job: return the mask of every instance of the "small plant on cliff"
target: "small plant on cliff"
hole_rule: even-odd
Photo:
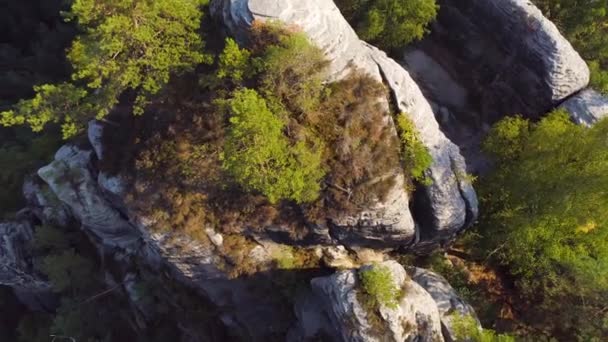
[[[359,279],[361,282],[362,288],[366,294],[370,296],[376,307],[383,306],[390,308],[396,308],[399,304],[399,300],[402,292],[395,282],[391,272],[388,267],[376,264],[360,271],[359,272]]]
[[[411,178],[425,185],[430,185],[433,181],[424,174],[427,169],[431,166],[433,160],[428,150],[421,140],[418,132],[412,120],[404,113],[397,116],[397,127],[401,142],[402,148],[402,160],[404,164],[405,172],[411,176]]]

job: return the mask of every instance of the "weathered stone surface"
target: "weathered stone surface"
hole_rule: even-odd
[[[458,314],[462,316],[472,316],[476,318],[476,314],[473,308],[459,296],[446,279],[439,275],[429,270],[413,267],[408,270],[413,280],[417,283],[429,293],[437,305],[439,312],[444,336],[447,341],[455,341],[454,332],[452,324],[454,314]]]
[[[430,106],[415,83],[406,71],[382,52],[360,40],[331,0],[294,1],[274,0],[217,0],[212,3],[212,11],[219,16],[234,35],[245,41],[248,27],[256,20],[279,20],[299,27],[306,32],[314,43],[323,49],[331,64],[328,79],[333,80],[340,79],[347,75],[350,67],[355,66],[380,81],[384,81],[390,89],[400,110],[411,116],[420,132],[423,140],[435,159],[433,166],[428,175],[434,180],[433,184],[425,189],[423,199],[430,216],[417,223],[425,233],[417,235],[427,239],[447,239],[455,232],[473,221],[477,213],[477,201],[473,188],[458,175],[465,173],[464,164],[457,147],[451,143],[439,129]],[[399,212],[401,216],[393,216],[383,222],[376,221],[374,225],[361,224],[359,217],[350,218],[355,224],[348,227],[356,228],[357,224],[366,230],[363,234],[349,235],[353,240],[364,235],[373,239],[385,235],[388,241],[395,240],[402,244],[408,244],[415,237],[408,207],[402,205],[403,200],[396,200],[390,207],[392,211]],[[345,220],[339,220],[337,227],[344,227]],[[372,216],[379,217],[377,210]],[[354,234],[356,229],[350,229]],[[376,227],[379,231],[373,232]]]
[[[485,1],[463,0],[439,0],[440,11],[429,35],[413,48],[409,48],[405,56],[407,67],[422,85],[430,99],[458,113],[468,110],[484,122],[493,122],[504,116],[518,113],[531,117],[542,115],[568,97],[586,86],[589,81],[589,71],[585,62],[560,33],[555,25],[543,16],[540,10],[527,0],[491,0]],[[429,65],[441,66],[444,71],[427,72]],[[457,84],[457,88],[442,86],[439,82],[447,80],[452,84]],[[461,120],[475,120],[463,112]]]
[[[117,210],[112,207],[102,194],[97,184],[96,178],[89,168],[93,152],[73,145],[65,145],[56,153],[54,161],[38,171],[38,175],[47,183],[59,200],[66,204],[74,215],[82,224],[86,230],[103,240],[104,245],[109,246],[134,247],[139,239],[139,234],[133,225],[123,218]]]
[[[46,224],[61,226],[67,226],[71,217],[71,215],[68,207],[56,197],[54,193],[48,186],[37,177],[27,177],[24,182],[22,190],[27,204],[27,209],[37,217],[41,221]]]
[[[324,304],[323,308],[330,319],[336,335],[341,336],[341,341],[383,341],[387,340],[402,341],[443,341],[441,329],[439,312],[435,303],[429,294],[421,287],[410,279],[403,267],[394,261],[387,261],[379,265],[388,267],[397,286],[403,288],[405,293],[397,308],[388,308],[381,305],[380,314],[383,327],[381,328],[372,324],[368,318],[368,313],[359,301],[357,293],[360,289],[356,270],[341,271],[331,276],[313,279],[311,283],[314,293],[319,296]]]
[[[571,115],[572,120],[578,124],[590,126],[608,115],[608,97],[591,89],[586,89],[575,95],[570,98],[561,105],[561,107],[567,110]]]
[[[460,147],[461,153],[465,156],[469,172],[485,174],[492,166],[481,151],[480,143],[491,125],[506,115],[522,114],[528,117],[537,118],[553,108],[568,97],[586,86],[589,80],[589,71],[584,61],[552,23],[528,0],[438,0],[440,10],[436,21],[432,24],[431,33],[420,42],[406,48],[402,62],[420,86],[426,98],[432,102],[435,114],[440,120],[443,132]]]

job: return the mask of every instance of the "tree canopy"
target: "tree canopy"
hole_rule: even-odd
[[[35,88],[36,94],[33,99],[20,101],[13,109],[0,113],[0,123],[6,126],[27,124],[35,131],[41,131],[48,122],[61,123],[65,138],[77,133],[87,121],[95,117],[102,118],[118,103],[120,95],[131,88],[135,96],[133,114],[141,114],[151,95],[158,93],[168,81],[172,73],[190,70],[196,65],[210,59],[202,52],[203,42],[199,31],[202,14],[201,7],[207,0],[148,0],[144,1],[126,0],[74,0],[70,11],[65,14],[66,19],[76,21],[82,32],[74,41],[67,55],[73,69],[71,83],[45,84]]]
[[[580,330],[601,328],[607,314],[595,306],[606,301],[608,292],[608,191],[608,120],[601,121],[591,128],[574,125],[564,111],[556,111],[536,124],[518,117],[504,119],[493,128],[484,146],[497,162],[496,171],[484,180],[480,190],[483,207],[482,232],[490,242],[490,249],[494,249],[499,261],[507,265],[510,271],[518,280],[518,286],[530,301],[538,302],[547,317],[557,317],[563,330],[573,329]]]
[[[285,125],[282,119],[270,111],[265,101],[255,90],[247,89],[242,89],[234,92],[228,103],[228,108],[230,112],[230,126],[225,144],[223,166],[238,182],[246,188],[262,192],[273,204],[281,199],[289,199],[299,202],[308,202],[317,198],[320,188],[320,179],[325,175],[321,165],[321,155],[320,150],[311,149],[302,141],[292,146],[283,132]]]
[[[402,47],[413,41],[421,39],[427,31],[427,25],[436,17],[438,9],[435,0],[336,0],[337,4],[347,19],[355,28],[361,38],[389,50]]]

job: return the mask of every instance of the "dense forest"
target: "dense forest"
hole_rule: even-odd
[[[50,160],[64,142],[82,143],[89,120],[97,119],[115,127],[104,139],[116,152],[98,166],[108,174],[127,173],[133,183],[127,201],[136,213],[154,219],[151,232],[177,231],[210,245],[200,223],[221,225],[226,244],[233,246],[231,272],[236,276],[253,276],[260,270],[238,251],[251,247],[235,227],[286,221],[292,236],[303,235],[308,222],[320,222],[335,213],[351,213],[372,205],[375,198],[386,198],[396,181],[386,174],[403,174],[406,193],[415,196],[417,189],[434,181],[427,176],[434,159],[407,113],[383,106],[379,98],[388,97],[385,85],[355,67],[342,80],[325,81],[331,62],[299,29],[280,22],[253,23],[246,44],[230,37],[210,14],[208,0],[31,0],[7,1],[0,6],[0,185],[0,215],[11,220],[24,205],[22,183]],[[589,127],[574,124],[564,109],[556,109],[535,122],[514,112],[493,126],[483,141],[483,150],[494,167],[485,175],[462,175],[474,182],[480,198],[480,216],[476,224],[445,249],[417,256],[397,250],[389,254],[403,264],[425,267],[443,275],[476,310],[481,325],[462,317],[456,326],[459,341],[508,341],[517,340],[602,341],[608,339],[608,195],[608,120]],[[144,326],[130,316],[128,299],[107,289],[103,261],[75,221],[68,227],[38,226],[32,247],[36,269],[50,281],[57,302],[52,310],[31,311],[18,301],[8,287],[0,287],[0,341],[167,341],[184,325],[205,327],[207,340],[229,340],[211,304],[176,281],[158,275],[142,265],[143,279],[136,290],[145,301],[153,321]],[[424,38],[441,8],[434,0],[335,0],[343,14],[361,38],[398,59],[402,49]],[[608,1],[534,0],[535,4],[552,20],[590,66],[592,88],[608,94]],[[384,268],[376,267],[360,273],[365,305],[371,312],[395,305],[402,294]],[[291,248],[274,256],[277,269],[302,269],[318,267],[312,255]],[[282,299],[289,300],[296,280],[279,278]],[[492,281],[475,282],[470,274],[492,275]],[[462,258],[458,264],[447,262],[454,250]]]

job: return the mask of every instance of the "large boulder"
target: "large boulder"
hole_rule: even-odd
[[[359,294],[362,290],[358,277],[358,270],[348,270],[338,272],[331,276],[313,279],[311,283],[314,293],[319,297],[322,304],[320,314],[329,318],[334,331],[330,331],[327,335],[340,336],[341,341],[363,341],[367,342],[376,341],[443,341],[439,311],[432,297],[419,285],[410,278],[403,267],[395,261],[387,261],[378,265],[389,268],[396,285],[403,289],[404,293],[396,308],[381,307],[378,313],[370,313],[366,307],[361,304]],[[380,315],[374,320],[370,319],[370,315]]]
[[[466,178],[465,163],[457,148],[441,131],[429,104],[416,84],[405,70],[383,52],[360,40],[331,0],[312,0],[308,1],[282,0],[214,0],[212,4],[212,12],[221,19],[232,34],[242,40],[246,40],[248,30],[254,21],[277,20],[300,27],[331,61],[328,80],[338,80],[346,76],[352,67],[356,67],[387,85],[398,109],[413,120],[425,145],[429,148],[434,160],[428,175],[433,181],[432,185],[423,188],[415,200],[420,203],[419,208],[414,214],[416,225],[411,221],[411,214],[404,202],[408,202],[408,195],[401,189],[395,188],[391,203],[381,203],[358,216],[346,218],[333,218],[344,231],[342,235],[334,233],[340,240],[349,240],[349,232],[352,240],[356,240],[359,227],[365,229],[367,235],[377,239],[384,234],[391,240],[398,235],[402,245],[422,239],[437,241],[450,239],[452,235],[475,220],[477,213],[477,200],[474,190]],[[342,223],[351,221],[347,226]]]
[[[486,122],[493,122],[505,115],[520,114],[530,117],[538,117],[587,85],[589,81],[589,70],[585,62],[558,30],[529,0],[439,0],[440,11],[430,33],[422,42],[407,50],[405,60],[408,68],[422,84],[432,100],[454,111],[469,110]],[[426,72],[431,66],[445,69],[442,71]],[[447,84],[457,84],[457,88],[444,86]]]
[[[560,106],[567,110],[570,114],[573,121],[578,124],[590,126],[608,115],[608,97],[592,89],[586,89],[571,97]]]

